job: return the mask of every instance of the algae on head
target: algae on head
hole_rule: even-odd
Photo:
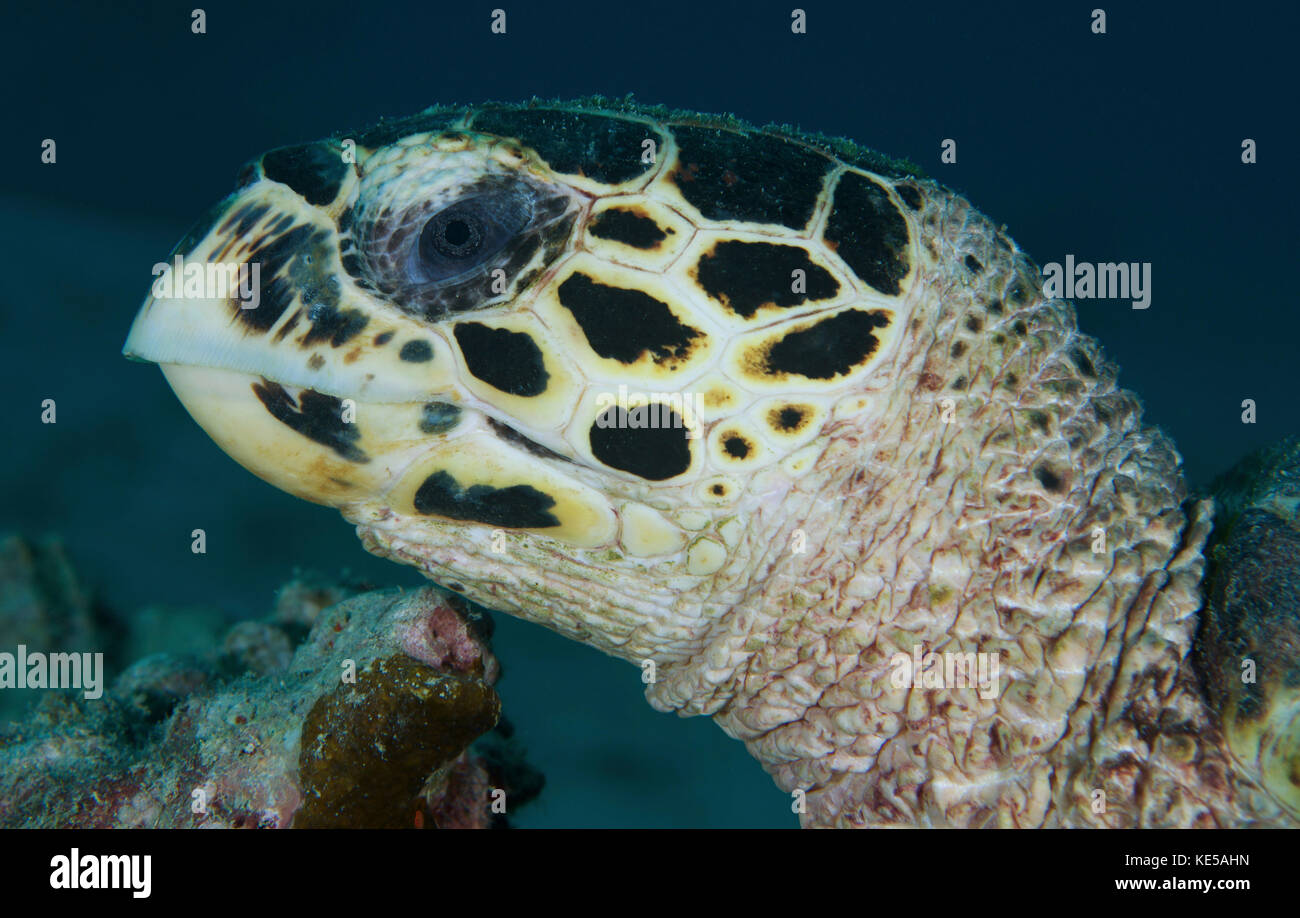
[[[912,160],[888,156],[847,138],[831,136],[818,132],[804,131],[793,125],[782,123],[754,124],[729,113],[711,114],[657,104],[638,103],[629,94],[620,98],[593,95],[571,99],[545,99],[534,97],[521,103],[493,102],[474,104],[436,104],[413,116],[384,119],[369,128],[333,135],[338,139],[351,138],[368,147],[384,146],[412,134],[439,131],[449,127],[470,112],[506,109],[555,109],[574,112],[623,114],[647,118],[663,123],[687,123],[736,131],[770,133],[790,138],[817,148],[850,164],[892,177],[926,177],[925,171]]]

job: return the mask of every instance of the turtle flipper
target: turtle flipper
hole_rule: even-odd
[[[1300,817],[1300,438],[1293,438],[1274,448],[1253,455],[1213,485],[1219,511],[1209,555],[1211,561],[1202,626],[1197,642],[1197,659],[1212,705],[1219,715],[1232,757],[1290,814]]]

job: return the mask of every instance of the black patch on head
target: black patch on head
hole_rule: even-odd
[[[370,462],[369,457],[355,444],[361,437],[358,425],[342,421],[342,400],[311,390],[302,390],[297,403],[280,384],[263,378],[261,383],[252,383],[252,389],[273,417],[298,433],[329,448],[342,458],[359,463]]]
[[[288,266],[287,275],[289,280],[297,289],[311,326],[301,342],[304,347],[327,339],[334,348],[342,346],[362,331],[369,324],[369,318],[361,310],[339,307],[340,291],[338,279],[327,267],[331,252],[330,233],[326,230],[312,228],[310,236]],[[264,263],[262,271],[267,271]]]
[[[567,458],[532,440],[511,427],[492,418],[486,417],[488,424],[495,434],[504,440],[517,446],[533,455],[549,459],[569,462]]]
[[[964,259],[964,263],[968,270],[974,273],[980,273],[983,269],[982,264],[973,255],[967,254]]]
[[[791,332],[771,345],[766,355],[764,371],[772,376],[788,373],[815,379],[830,379],[848,372],[875,352],[880,343],[873,331],[888,326],[890,320],[884,312],[852,309],[820,321],[808,328]]]
[[[596,237],[622,243],[635,248],[648,250],[653,249],[667,237],[667,233],[650,217],[626,209],[610,208],[599,214],[590,226],[590,233]]]
[[[748,456],[751,450],[751,445],[743,438],[739,436],[733,435],[725,438],[723,442],[723,448],[725,453],[732,458],[743,459]]]
[[[268,227],[267,232],[271,234],[277,234],[285,231],[296,222],[295,217],[290,214],[285,214]]]
[[[1014,323],[1013,328],[1014,333],[1019,337],[1025,337],[1027,334],[1027,326],[1023,320],[1019,320]]]
[[[515,485],[505,488],[496,488],[486,485],[474,485],[464,489],[449,472],[439,471],[428,476],[414,494],[413,505],[420,514],[435,515],[457,520],[514,528],[543,528],[561,525],[560,521],[549,511],[556,503],[554,498],[528,485]]]
[[[312,326],[302,340],[304,346],[328,339],[332,347],[339,347],[360,333],[368,324],[369,318],[359,310],[349,308],[341,309],[334,306],[314,305],[308,311],[308,318],[312,322]]]
[[[421,339],[414,339],[404,343],[399,351],[399,358],[404,361],[415,363],[427,362],[433,358],[433,350],[428,341]]]
[[[999,300],[989,302],[985,306],[986,310],[992,314],[997,315],[1003,315],[1003,303]]]
[[[394,336],[395,332],[391,330],[379,334],[374,337],[373,342],[375,346],[382,346],[387,344]]]
[[[503,392],[528,397],[539,395],[546,390],[549,374],[545,368],[542,351],[530,335],[487,326],[479,323],[465,322],[454,326],[454,334],[470,373],[484,382]]]
[[[843,261],[865,282],[882,293],[896,295],[901,292],[900,282],[910,270],[908,249],[909,235],[906,220],[890,199],[884,188],[865,176],[848,171],[842,176],[834,193],[833,206],[823,234]]]
[[[1039,465],[1034,470],[1034,474],[1036,478],[1048,492],[1055,493],[1059,493],[1063,491],[1064,487],[1064,483],[1062,479],[1048,467],[1044,465]]]
[[[684,473],[690,466],[691,458],[689,432],[679,415],[665,405],[658,405],[658,411],[651,412],[656,426],[641,426],[635,415],[621,407],[610,407],[593,424],[589,432],[589,442],[594,457],[606,465],[652,481],[661,481]]]
[[[958,341],[951,346],[950,353],[953,358],[960,358],[965,353],[966,345],[962,342]]]
[[[829,272],[812,261],[804,248],[779,244],[730,240],[720,242],[700,258],[697,269],[699,283],[708,295],[741,317],[750,318],[764,306],[787,308],[811,301],[830,299],[839,291],[839,284]],[[792,292],[794,270],[803,270],[805,277],[805,293]]]
[[[267,178],[286,185],[305,199],[310,205],[322,206],[331,202],[336,198],[347,172],[347,165],[343,161],[338,148],[326,141],[302,145],[278,148],[262,155],[262,171]]]
[[[802,427],[806,418],[806,412],[800,408],[788,405],[771,411],[768,416],[770,424],[776,429],[787,432],[795,431]]]
[[[1070,359],[1078,370],[1085,376],[1091,378],[1096,378],[1096,370],[1093,363],[1085,351],[1080,348],[1074,348],[1070,353]]]
[[[460,423],[461,409],[456,405],[444,402],[430,402],[423,405],[419,427],[421,431],[427,434],[441,434],[452,430]]]
[[[1003,383],[1007,389],[1013,389],[1019,382],[1018,376],[1012,372],[1008,372],[1005,377]]]
[[[710,487],[710,492],[716,496],[723,496],[726,492],[726,486],[720,483],[716,483]]]
[[[642,144],[645,139],[653,139],[657,149],[663,149],[663,138],[648,125],[605,114],[575,112],[552,109],[489,109],[475,114],[472,123],[474,130],[513,139],[534,150],[556,172],[581,175],[602,183],[617,184],[637,177],[653,167],[653,163],[642,162]]]
[[[463,115],[463,111],[433,109],[411,116],[381,120],[379,124],[363,131],[340,135],[340,139],[353,136],[361,146],[374,148],[391,144],[405,137],[417,134],[439,132],[446,129]]]
[[[250,330],[265,332],[274,326],[299,294],[316,321],[326,311],[334,310],[338,301],[337,281],[321,272],[321,264],[326,256],[327,233],[306,224],[298,224],[277,237],[268,235],[254,246],[247,257],[247,263],[259,262],[261,287],[259,304],[253,309],[242,309],[237,298],[231,300],[237,320]]]
[[[678,146],[678,163],[672,177],[683,197],[707,219],[749,221],[803,229],[812,215],[826,175],[834,166],[830,159],[803,146],[772,135],[742,133],[703,126],[675,126],[674,131]]]
[[[350,251],[340,257],[341,263],[343,268],[355,279],[359,279],[363,278],[361,259],[359,255],[354,251]]]
[[[974,333],[978,333],[983,329],[983,324],[981,319],[974,315],[968,315],[965,321],[965,327],[970,331]]]
[[[914,211],[919,211],[922,203],[922,198],[918,189],[914,185],[903,183],[895,185],[896,193],[908,208]]]
[[[237,238],[246,234],[270,211],[270,205],[250,202],[244,204],[230,213],[217,229],[220,234],[228,234]]]
[[[614,287],[598,283],[585,274],[575,273],[558,287],[559,302],[572,313],[593,350],[601,357],[631,365],[647,353],[659,364],[686,357],[692,340],[702,335],[699,331],[681,323],[666,304],[639,290]]]
[[[1028,413],[1028,419],[1031,425],[1037,428],[1044,434],[1049,433],[1049,421],[1047,415],[1043,412],[1035,410]]]
[[[299,308],[282,324],[275,334],[273,340],[278,343],[290,334],[297,326],[299,321],[302,316],[302,310]]]
[[[951,387],[952,390],[959,391],[966,389],[967,385],[967,378],[963,375],[956,379]]]

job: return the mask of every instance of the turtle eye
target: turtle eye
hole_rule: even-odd
[[[558,256],[570,234],[580,204],[576,194],[518,175],[488,171],[472,182],[460,174],[472,169],[450,170],[446,158],[434,158],[426,170],[412,168],[389,176],[383,169],[373,174],[374,187],[363,186],[352,209],[340,217],[340,265],[362,288],[384,296],[397,310],[435,322],[446,315],[500,303],[516,295],[517,287]]]
[[[417,252],[418,269],[426,281],[438,282],[452,280],[473,271],[502,250],[529,224],[532,218],[532,195],[526,191],[515,189],[499,189],[478,194],[451,204],[429,218],[420,233]]]

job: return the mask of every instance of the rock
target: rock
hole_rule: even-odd
[[[316,699],[303,724],[298,763],[305,798],[295,820],[302,827],[366,827],[397,828],[411,825],[418,808],[411,805],[430,775],[455,763],[466,746],[495,725],[500,709],[500,700],[484,680],[444,674],[402,654],[372,661],[353,685],[341,684]]]
[[[497,824],[490,804],[504,792],[512,809],[536,791],[528,769],[496,769],[468,747],[497,723],[501,705],[493,686],[500,669],[487,644],[485,619],[432,586],[412,592],[382,591],[353,596],[348,588],[294,582],[283,589],[268,621],[238,623],[206,654],[153,654],[126,668],[100,700],[89,700],[76,693],[47,693],[29,719],[0,731],[0,825],[7,827],[333,827],[480,827]],[[514,774],[528,785],[519,798],[497,779]],[[498,737],[491,757],[500,762],[503,757]],[[293,632],[306,635],[294,648]]]

